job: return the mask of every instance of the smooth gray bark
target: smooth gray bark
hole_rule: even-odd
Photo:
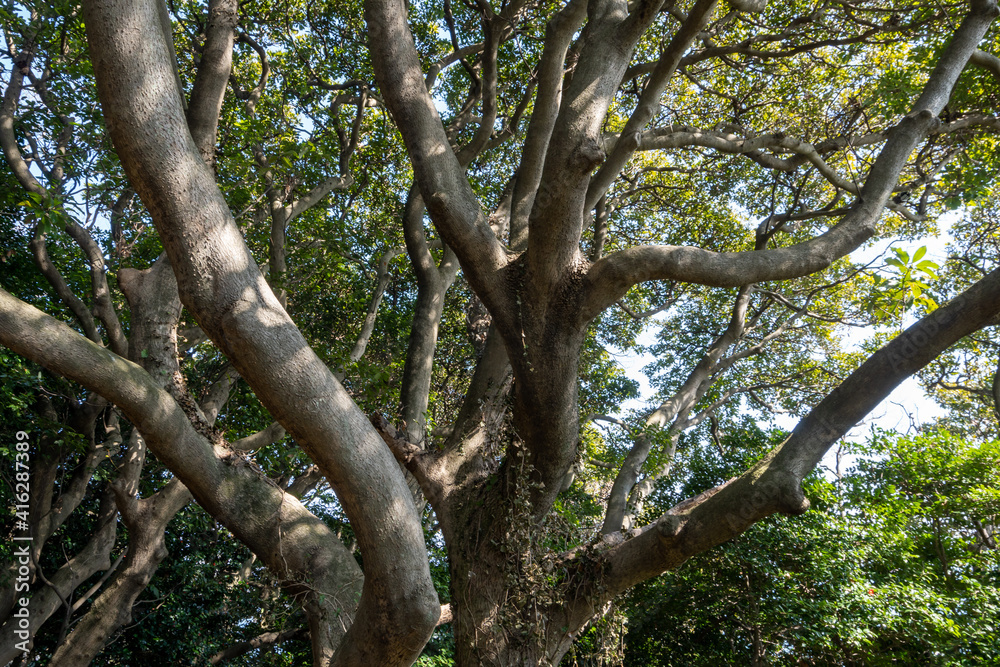
[[[242,463],[211,431],[198,430],[183,407],[141,368],[82,337],[71,329],[0,289],[0,341],[15,352],[107,397],[144,435],[144,439],[152,451],[186,485],[201,506],[251,548],[278,577],[284,580],[286,589],[300,597],[309,621],[317,664],[328,662],[341,640],[362,589],[362,575],[352,555],[323,522],[305,508],[298,500],[278,488],[267,478]]]
[[[365,585],[355,621],[339,649],[333,664],[405,664],[414,659],[433,630],[440,608],[430,577],[421,527],[403,477],[386,446],[331,373],[310,348],[258,270],[221,195],[190,136],[171,74],[172,64],[167,46],[157,38],[155,1],[99,0],[85,4],[84,17],[100,95],[116,150],[131,181],[152,216],[174,268],[182,301],[264,404],[321,469],[336,492],[354,528],[365,559]]]
[[[512,410],[515,434],[497,471],[478,445],[462,452],[423,452],[389,433],[386,440],[419,481],[438,516],[450,551],[458,664],[486,660],[558,660],[577,632],[609,598],[586,595],[563,611],[548,609],[547,627],[568,627],[533,648],[516,641],[484,639],[506,593],[482,582],[516,575],[516,567],[482,544],[504,542],[512,527],[502,513],[520,489],[517,469],[530,470],[529,512],[538,519],[548,512],[574,456],[578,431],[577,364],[586,326],[634,285],[645,280],[677,280],[715,286],[746,286],[757,282],[806,276],[823,269],[870,238],[915,147],[941,125],[936,116],[997,11],[993,2],[975,2],[909,113],[890,133],[869,174],[857,186],[828,168],[816,147],[776,136],[769,139],[813,164],[833,184],[858,198],[827,233],[787,248],[721,254],[694,247],[641,246],[612,253],[590,264],[580,254],[580,242],[592,208],[641,141],[662,89],[712,12],[712,2],[699,2],[682,23],[664,54],[627,131],[617,135],[612,163],[606,163],[601,129],[640,36],[657,16],[660,2],[625,3],[599,0],[586,5],[586,22],[576,41],[571,71],[563,76],[569,42],[556,21],[550,26],[532,128],[512,199],[511,240],[528,239],[524,253],[506,251],[487,230],[481,208],[451,151],[434,105],[424,86],[406,20],[406,6],[398,0],[368,0],[365,5],[376,75],[384,98],[403,136],[430,219],[458,257],[469,283],[490,311],[515,376]],[[616,591],[677,565],[651,542],[639,551],[635,538],[606,559],[616,574],[604,579]],[[693,376],[678,404],[664,409],[681,419],[702,393],[707,375],[733,341],[725,339]],[[724,502],[748,502],[757,492],[755,476],[685,504],[697,508]],[[783,481],[771,498],[770,511],[803,511],[800,477],[785,485],[785,472],[770,472]],[[686,525],[696,552],[709,547],[718,520]],[[635,481],[632,472],[624,473],[616,498],[621,502]],[[572,2],[559,17],[570,25],[583,19]],[[667,533],[675,517],[638,532]],[[624,506],[615,508],[610,531],[624,514]],[[609,169],[595,180],[591,172],[604,162]],[[741,3],[745,11],[760,11],[762,3]],[[455,429],[452,442],[470,431]],[[469,580],[480,582],[474,596]],[[638,449],[634,469],[645,455]],[[528,207],[527,225],[518,226]],[[544,61],[551,53],[559,64]]]

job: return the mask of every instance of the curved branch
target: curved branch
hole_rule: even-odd
[[[376,77],[387,104],[402,134],[414,168],[415,178],[428,211],[444,240],[457,254],[472,286],[489,306],[502,306],[510,300],[495,274],[509,262],[505,250],[491,228],[457,158],[451,149],[438,113],[427,91],[411,33],[407,24],[405,4],[400,0],[366,0],[365,15],[369,30],[369,39]]]
[[[589,293],[584,311],[584,317],[592,318],[621,298],[631,286],[646,280],[677,280],[715,286],[733,286],[805,276],[823,269],[853,250],[874,234],[874,226],[893,191],[899,174],[917,143],[939,124],[936,115],[947,100],[938,93],[942,87],[941,77],[958,76],[954,68],[938,67],[929,81],[916,109],[895,127],[872,168],[853,209],[836,225],[820,236],[786,248],[757,250],[737,253],[719,253],[692,247],[666,246],[643,246],[627,249],[608,256],[593,265],[587,275]],[[965,21],[959,31],[963,39],[956,38],[952,45],[971,42],[968,32],[981,36],[992,18],[977,21],[975,15]],[[949,48],[944,55],[957,60],[968,54]]]
[[[889,131],[889,138],[871,169],[854,207],[840,222],[821,236],[787,248],[758,250],[742,253],[717,253],[697,248],[669,246],[645,246],[628,249],[608,256],[593,265],[587,275],[589,293],[584,310],[585,318],[592,318],[614,303],[633,285],[646,280],[671,279],[717,286],[729,286],[799,277],[824,269],[834,261],[850,252],[874,234],[874,226],[894,189],[900,172],[920,140],[941,126],[936,116],[945,106],[957,79],[998,12],[996,0],[975,0],[969,13],[954,34],[953,38],[939,59],[911,113]]]
[[[982,68],[987,69],[995,77],[1000,79],[1000,58],[981,50],[976,49],[970,58],[970,63]]]
[[[498,49],[506,34],[510,33],[510,25],[505,20],[484,20],[484,30],[486,34],[485,45],[481,59],[482,74],[480,83],[482,103],[481,119],[479,121],[479,127],[472,139],[456,153],[460,164],[467,165],[479,154],[488,143],[493,133],[498,112],[497,101],[498,66]]]
[[[129,528],[129,548],[124,560],[124,566],[110,583],[93,602],[91,608],[55,650],[50,660],[66,667],[86,667],[96,657],[112,634],[131,620],[133,606],[137,598],[147,587],[160,563],[168,554],[165,542],[165,528],[177,513],[191,501],[191,493],[175,478],[149,498],[138,499],[125,494],[122,488],[111,485],[116,494],[116,501],[123,523]]]
[[[102,344],[102,340],[90,311],[81,299],[69,288],[57,267],[53,264],[47,251],[44,233],[38,230],[35,237],[28,243],[38,269],[55,290],[57,296],[70,310],[88,338],[96,343]]]
[[[0,148],[2,148],[5,160],[19,182],[26,190],[44,198],[48,198],[48,192],[35,178],[24,160],[14,132],[14,116],[22,90],[24,77],[33,57],[33,41],[29,39],[22,51],[13,58],[10,77],[0,110]]]
[[[261,65],[261,73],[257,83],[254,88],[248,91],[241,90],[237,81],[231,76],[237,99],[245,100],[245,109],[248,114],[252,115],[267,83],[270,73],[270,62],[266,50],[255,40],[247,34],[241,32],[238,36],[238,40],[250,46],[258,55]]]
[[[859,192],[857,184],[845,179],[827,164],[822,155],[838,148],[853,147],[875,143],[885,138],[882,133],[874,133],[858,137],[840,137],[816,146],[783,134],[764,134],[751,137],[741,136],[733,132],[716,131],[679,125],[660,128],[642,133],[632,140],[636,150],[642,151],[695,146],[711,148],[722,153],[747,155],[763,166],[789,172],[806,162],[812,163],[823,176],[836,187],[855,194]],[[787,151],[796,155],[792,159],[782,159],[761,151],[766,149]],[[620,138],[615,147],[622,143]]]
[[[143,369],[77,334],[74,330],[0,289],[0,342],[11,350],[108,398],[141,431],[148,446],[188,489],[205,509],[250,548],[283,580],[293,593],[300,594],[310,622],[314,646],[322,647],[319,655],[329,659],[343,635],[343,629],[324,620],[339,617],[350,619],[361,585],[361,574],[356,561],[328,527],[293,497],[277,488],[270,480],[246,466],[231,464],[231,453],[211,443],[195,429],[182,407]]]
[[[210,0],[208,7],[208,18],[203,48],[187,111],[188,124],[194,141],[206,163],[214,168],[215,162],[215,146],[217,139],[218,121],[231,71],[233,49],[239,17],[237,0]]]
[[[74,221],[68,221],[65,230],[74,240],[84,253],[90,265],[94,303],[94,311],[105,327],[108,337],[111,349],[120,356],[128,356],[128,342],[123,331],[113,304],[108,286],[103,252],[88,231]]]
[[[115,540],[117,514],[111,492],[106,490],[101,496],[99,506],[92,530],[93,536],[84,547],[54,573],[46,577],[35,568],[40,580],[45,584],[33,590],[29,601],[26,627],[20,623],[21,619],[10,617],[0,628],[0,664],[7,665],[23,653],[14,647],[23,639],[23,631],[27,630],[30,638],[34,637],[42,623],[62,606],[66,608],[65,627],[73,606],[71,601],[73,592],[96,573],[109,568],[111,564],[110,553]],[[70,334],[81,341],[86,340],[70,330]],[[0,289],[0,303],[7,294]],[[0,322],[0,332],[4,326]]]
[[[83,8],[99,93],[116,150],[130,179],[149,210],[171,260],[183,302],[275,418],[282,423],[324,473],[345,509],[365,557],[366,581],[355,621],[333,659],[333,664],[394,664],[413,660],[433,630],[440,610],[427,563],[422,529],[402,475],[388,449],[337,380],[309,346],[260,273],[209,170],[191,140],[170,73],[169,51],[155,36],[155,0],[94,0]]]
[[[608,574],[602,586],[609,598],[639,582],[678,566],[688,559],[740,534],[756,522],[776,512],[799,514],[809,508],[800,483],[835,442],[887,397],[904,380],[919,370],[957,341],[987,325],[1000,313],[1000,270],[995,270],[944,306],[932,312],[877,351],[800,421],[788,439],[742,476],[673,507],[653,524],[647,525],[626,541],[621,533],[606,537]]]
[[[484,47],[484,43],[480,42],[462,47],[456,49],[447,55],[441,58],[428,68],[425,78],[425,84],[428,91],[432,90],[437,77],[445,69],[469,56],[482,51]]]
[[[17,143],[13,128],[14,116],[22,90],[24,76],[29,75],[33,47],[29,42],[13,61],[11,74],[0,111],[0,144],[5,160],[19,182],[27,191],[41,198],[40,205],[45,206],[52,202],[49,193],[31,174]],[[97,315],[105,325],[112,349],[119,355],[127,355],[127,343],[111,300],[106,278],[103,253],[88,232],[72,220],[67,220],[66,230],[87,256],[91,271],[95,310]],[[96,342],[101,342],[92,314],[83,302],[69,288],[59,271],[51,261],[47,251],[44,233],[36,232],[36,236],[29,244],[39,270],[54,288],[59,298],[69,307],[89,338]],[[72,126],[65,117],[59,116],[62,123],[71,130]],[[48,104],[48,96],[42,87],[39,92]],[[61,180],[61,167],[53,177],[56,181]]]
[[[274,422],[266,428],[232,443],[231,444],[232,449],[243,452],[252,451],[279,441],[285,436],[286,432],[279,422]]]

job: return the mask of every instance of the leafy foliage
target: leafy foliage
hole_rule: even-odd
[[[1000,646],[997,586],[1000,564],[993,534],[1000,505],[999,442],[976,445],[945,431],[929,431],[914,437],[878,431],[867,443],[851,447],[849,454],[858,457],[855,466],[839,478],[814,477],[806,489],[814,508],[802,517],[772,517],[723,547],[695,558],[678,570],[637,588],[627,599],[626,665],[788,664],[792,659],[818,665],[989,665]],[[708,449],[692,456],[692,478],[701,477],[699,486],[679,491],[681,496],[742,468],[731,457],[720,457]],[[766,449],[765,433],[749,430],[728,437],[726,443],[760,453]]]
[[[548,516],[518,517],[498,548],[511,562],[513,606],[496,615],[537,636],[543,623],[525,620],[532,605],[557,610],[570,579],[559,558],[596,543],[615,481],[640,442],[651,445],[637,467],[628,507],[638,525],[746,470],[787,436],[773,428],[779,415],[802,416],[910,317],[932,312],[995,266],[1000,246],[996,78],[985,68],[964,71],[940,124],[905,164],[875,238],[819,274],[733,289],[662,281],[637,284],[582,332],[574,400],[581,421],[575,461]],[[815,474],[806,483],[813,511],[801,518],[777,517],[598,611],[566,662],[646,664],[895,664],[986,665],[998,651],[998,560],[992,536],[1000,503],[996,386],[1000,343],[994,326],[966,338],[926,369],[920,378],[948,412],[936,429],[909,438],[883,432],[855,451],[857,466],[834,482]],[[669,149],[639,149],[588,216],[579,245],[589,262],[636,245],[694,246],[722,253],[786,247],[824,234],[851,209],[851,197],[923,85],[966,9],[962,3],[810,2],[770,2],[759,14],[721,7],[702,27],[660,99],[645,139],[672,137]],[[375,78],[362,4],[356,0],[249,0],[242,5],[213,164],[218,184],[251,252],[314,351],[335,372],[361,410],[397,419],[421,281],[408,260],[401,219],[415,173]],[[0,183],[0,281],[5,290],[86,334],[104,343],[112,327],[97,315],[101,280],[126,335],[138,328],[118,281],[126,269],[148,269],[164,251],[147,212],[132,191],[104,127],[79,7],[63,1],[0,6],[6,89],[20,68],[30,72],[13,117],[14,141],[47,194],[26,189],[6,170]],[[201,665],[232,642],[304,624],[295,600],[209,514],[191,504],[167,528],[169,556],[132,610],[132,623],[114,635],[94,665]],[[125,464],[122,444],[135,429],[105,404],[83,426],[81,414],[101,399],[0,348],[0,460],[11,460],[12,433],[30,426],[34,458],[53,465],[41,505],[63,502],[82,483],[78,503],[42,546],[41,572],[57,572],[86,547]],[[523,6],[497,44],[497,117],[488,144],[466,168],[470,184],[503,237],[503,215],[533,112],[548,22],[562,5],[542,1]],[[481,44],[486,19],[498,4],[418,1],[407,3],[410,25],[433,99],[454,148],[469,144],[482,121],[484,64]],[[462,274],[442,298],[421,446],[435,452],[450,439],[494,321]],[[601,145],[611,147],[641,101],[648,74],[695,3],[668,3],[640,41],[601,128]],[[180,370],[194,400],[207,399],[233,370],[185,310]],[[168,2],[182,91],[189,97],[205,54],[209,2]],[[284,488],[308,475],[311,462],[289,435],[234,458]],[[233,383],[215,426],[229,443],[267,429],[274,420],[245,382]],[[515,443],[509,396],[500,395],[482,454],[484,491],[501,487],[502,444]],[[453,601],[453,552],[432,509],[421,515],[435,587],[442,604]],[[308,490],[305,503],[353,550],[354,532],[333,492],[322,482]],[[310,648],[300,637],[243,654],[230,664],[292,665],[307,662]],[[456,659],[456,636],[444,626],[436,631],[417,665],[439,667]],[[102,567],[74,587],[79,605],[66,619],[78,623],[104,583]],[[34,643],[38,664],[45,662],[64,637],[55,610]],[[642,405],[637,375],[618,360],[621,353],[647,353],[655,359],[644,371],[654,391]],[[143,499],[163,488],[172,473],[150,455],[138,487]],[[931,261],[926,238],[940,232],[947,212],[952,240],[947,260]],[[426,216],[418,222],[436,264],[447,255],[440,232]],[[339,176],[344,182],[292,216],[280,216]],[[108,560],[125,555],[132,535],[118,524]],[[100,263],[75,239],[75,224],[97,245]],[[514,502],[485,519],[526,511],[521,487]],[[46,256],[67,287],[37,271]],[[885,238],[894,243],[886,260],[870,257]],[[993,54],[1000,43],[995,28],[980,46]],[[850,326],[875,332],[860,348]],[[0,502],[13,505],[6,467]],[[674,408],[659,424],[649,421],[665,405]],[[367,348],[354,353],[369,318]],[[570,78],[580,54],[572,52],[565,71]]]

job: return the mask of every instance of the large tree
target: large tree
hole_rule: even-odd
[[[933,265],[900,254],[890,279],[850,261],[850,254],[876,239],[905,239],[929,233],[941,211],[965,204],[971,227],[990,233],[999,60],[989,53],[995,1],[945,5],[827,2],[773,6],[759,0],[506,2],[427,3],[380,0],[352,3],[210,1],[169,6],[160,0],[91,0],[3,10],[8,75],[0,118],[0,143],[23,204],[11,217],[8,261],[21,262],[20,232],[44,283],[19,262],[0,292],[0,344],[52,373],[35,407],[50,425],[33,449],[31,632],[60,609],[66,620],[53,649],[53,665],[87,664],[120,629],[165,557],[167,525],[192,498],[267,566],[305,616],[315,665],[406,665],[416,660],[442,615],[424,536],[444,540],[457,664],[554,664],[622,592],[738,535],[769,515],[806,512],[802,483],[832,445],[898,386],[960,340],[998,322],[1000,276],[988,254],[968,252],[932,301],[922,290]],[[790,436],[742,473],[643,522],[644,501],[671,470],[679,440],[688,432],[715,437],[739,411],[767,417],[781,408],[802,416]],[[665,309],[657,404],[638,420],[609,415],[630,389],[608,360],[607,344],[633,345],[639,322]],[[916,298],[921,318],[866,355],[839,351],[837,326],[896,314]],[[44,554],[46,544],[83,505],[93,529],[70,559]],[[0,601],[2,647],[15,646],[14,587]],[[322,480],[334,491],[322,518],[301,499]],[[127,550],[120,547],[116,516],[127,530]],[[255,646],[293,636],[270,631]],[[603,436],[594,424],[625,426]]]

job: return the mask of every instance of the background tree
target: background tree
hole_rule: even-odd
[[[995,653],[997,552],[990,530],[997,510],[996,441],[975,444],[943,431],[930,431],[913,437],[877,432],[866,444],[849,448],[859,463],[833,484],[817,474],[805,485],[813,508],[801,518],[773,517],[720,548],[693,558],[684,568],[632,590],[623,606],[628,619],[625,665],[787,664],[790,659],[816,665],[872,665],[891,664],[986,665]],[[747,464],[739,458],[754,455],[744,445],[756,440],[760,451],[784,434],[763,434],[752,429],[723,439],[725,444],[740,444],[721,454],[712,448],[693,447],[680,456],[690,479],[725,478]],[[662,487],[657,501],[665,505],[691,489]]]
[[[801,486],[828,449],[899,384],[961,340],[979,369],[993,349],[976,343],[1000,312],[1000,277],[976,244],[989,237],[996,117],[993,1],[935,7],[887,5],[621,2],[413,4],[384,0],[353,4],[284,2],[183,4],[90,0],[81,6],[12,7],[3,11],[8,71],[0,123],[0,146],[20,189],[6,258],[18,268],[0,293],[0,333],[21,407],[30,395],[41,419],[36,428],[32,629],[62,611],[63,628],[38,646],[58,664],[87,664],[156,593],[149,587],[173,534],[185,535],[205,518],[179,511],[192,499],[254,555],[200,537],[191,543],[228,561],[227,582],[261,582],[258,605],[244,587],[198,586],[234,612],[243,644],[196,651],[217,662],[295,638],[301,612],[315,664],[411,664],[441,619],[449,621],[457,664],[554,664],[631,587],[678,567],[776,513],[800,514],[810,506]],[[801,416],[798,427],[766,453],[745,457],[732,478],[685,477],[677,457],[685,438],[721,446],[743,417],[770,420],[779,411]],[[938,214],[957,205],[967,212],[941,286],[927,284],[936,269],[909,254],[890,279],[849,256],[874,240],[915,238],[934,231]],[[656,401],[644,415],[619,413],[636,386],[613,361],[609,347],[627,348],[657,312],[663,313],[655,367]],[[843,327],[897,318],[912,304],[921,319],[861,352],[840,346]],[[672,479],[686,492],[650,516],[650,494]],[[272,576],[293,604],[274,603]],[[266,658],[281,663],[299,649]]]

